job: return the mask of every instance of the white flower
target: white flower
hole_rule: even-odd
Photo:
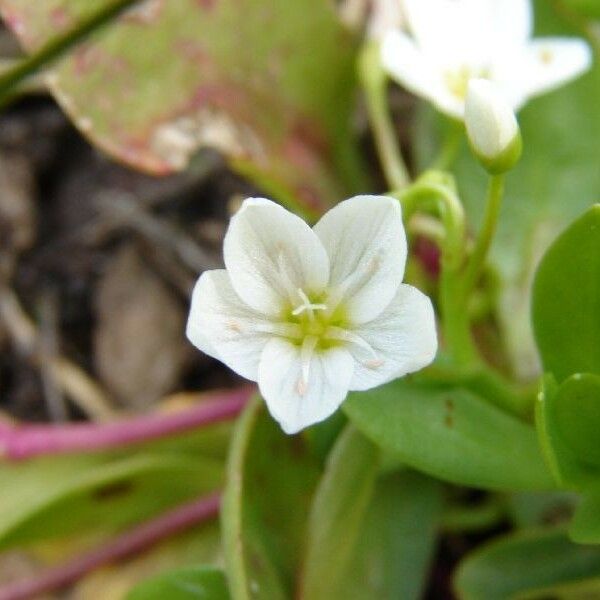
[[[584,40],[555,37],[532,39],[532,9],[530,0],[402,0],[413,38],[398,30],[387,33],[382,44],[382,62],[389,75],[414,93],[428,99],[441,111],[462,120],[468,83],[471,78],[487,78],[499,86],[515,111],[524,105],[530,98],[551,90],[578,76],[589,68],[592,60],[590,47]]]
[[[243,377],[256,381],[271,413],[287,433],[294,433],[331,415],[344,400],[349,390],[366,390],[422,368],[433,360],[437,347],[434,313],[430,300],[417,289],[402,283],[407,251],[400,206],[394,199],[382,196],[359,196],[341,203],[323,216],[313,229],[301,219],[273,202],[258,198],[247,199],[231,221],[224,243],[225,269],[204,272],[195,286],[186,335],[199,349],[223,362]]]
[[[520,157],[522,149],[522,141],[519,126],[513,110],[506,100],[490,81],[482,79],[471,79],[469,83],[465,107],[465,123],[468,137],[473,151],[486,168],[492,173],[497,174],[506,172],[513,167]]]

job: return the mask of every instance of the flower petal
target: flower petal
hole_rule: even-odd
[[[503,46],[504,50],[508,50],[513,45],[521,45],[526,43],[530,38],[533,32],[533,12],[531,0],[492,0],[488,4],[491,10],[490,20],[492,24],[492,31],[496,39],[497,44]],[[479,2],[482,0],[471,0],[471,2]]]
[[[462,119],[464,103],[462,99],[455,96],[451,93],[446,83],[440,66],[423,53],[408,36],[399,31],[390,31],[384,36],[381,49],[381,59],[384,68],[395,81],[413,93],[430,101],[441,111],[453,117]]]
[[[271,415],[278,421],[285,432],[291,434],[329,417],[340,405],[347,395],[349,383],[352,377],[354,362],[349,352],[341,347],[335,347],[325,350],[316,350],[312,356],[307,379],[305,381],[302,363],[301,348],[282,338],[272,338],[265,347],[260,361],[258,383]]]
[[[428,57],[445,62],[449,52],[452,55],[457,45],[457,41],[465,39],[462,30],[463,22],[460,18],[461,14],[461,0],[403,0],[403,9],[411,31],[419,47]]]
[[[590,47],[584,40],[563,38],[544,38],[530,42],[525,50],[525,55],[518,66],[519,80],[525,96],[532,97],[556,88],[577,77],[589,69],[592,63],[592,53]]]
[[[264,347],[271,336],[268,332],[271,325],[263,316],[243,303],[232,287],[228,273],[224,270],[205,271],[195,285],[186,330],[187,337],[198,349],[223,362],[238,374],[253,381],[257,381],[259,360]]]
[[[330,293],[331,310],[343,299],[345,312],[352,323],[363,323],[369,321],[382,312],[395,295],[403,277],[407,253],[407,244],[399,203],[392,198],[384,196],[357,196],[339,204],[323,216],[314,229],[327,251],[331,264]]]
[[[310,227],[301,219],[272,201],[259,198],[246,199],[241,208],[232,219],[224,241],[224,259],[233,287],[242,300],[256,310],[271,316],[279,316],[287,303],[298,301],[298,288],[309,294],[322,292],[329,278],[329,261],[324,248]]]
[[[402,284],[392,302],[379,317],[355,330],[354,333],[370,345],[373,351],[369,352],[363,345],[353,344],[348,347],[357,363],[350,386],[350,390],[366,390],[423,368],[432,362],[437,352],[437,337],[434,312],[430,299],[417,289],[407,284]]]

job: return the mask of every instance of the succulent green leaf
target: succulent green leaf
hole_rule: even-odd
[[[600,204],[594,206],[565,230],[552,245],[542,259],[535,278],[532,311],[535,336],[545,370],[554,374],[559,382],[576,373],[591,373],[600,374],[600,279]]]
[[[378,470],[379,454],[378,448],[353,427],[349,425],[338,439],[327,461],[326,468],[315,494],[308,522],[308,540],[300,584],[300,596],[314,600],[326,600],[330,598],[341,597],[339,592],[354,546],[371,499]]]
[[[367,392],[351,394],[343,408],[353,424],[375,443],[416,469],[447,481],[481,488],[521,490],[548,489],[553,487],[551,475],[544,462],[532,427],[492,406],[482,398],[464,389],[416,382],[404,379]]]
[[[436,545],[443,495],[443,486],[435,480],[411,471],[406,470],[380,479],[377,483],[355,546],[353,556],[346,571],[337,597],[346,600],[362,600],[366,598],[376,598],[380,600],[418,600],[422,597]]]
[[[571,542],[563,531],[539,529],[521,532],[505,536],[483,546],[470,554],[462,561],[455,575],[455,588],[460,600],[504,600],[525,598],[528,591],[545,587],[549,593],[543,598],[560,598],[552,593],[553,589],[566,583],[586,578],[596,577],[600,575],[600,548],[580,546]]]

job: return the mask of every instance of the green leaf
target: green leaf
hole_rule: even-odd
[[[380,479],[377,483],[354,549],[353,555],[347,568],[338,595],[330,597],[348,600],[363,600],[368,597],[380,600],[417,600],[421,598],[436,545],[438,525],[442,507],[443,488],[439,482],[411,471],[406,471]]]
[[[360,173],[355,160],[349,126],[353,101],[355,41],[339,22],[330,3],[319,0],[179,0],[175,3],[152,0],[136,7],[60,61],[51,74],[53,94],[78,128],[105,152],[136,168],[156,174],[166,174],[185,167],[193,153],[205,145],[221,150],[234,166],[286,201],[298,198],[306,211],[319,212],[343,192],[335,174],[335,165],[344,165],[346,180],[355,180]],[[107,0],[1,0],[0,7],[6,20],[28,51],[39,49],[48,39],[76,25],[82,17],[102,7]]]
[[[308,522],[308,539],[300,586],[300,596],[314,600],[325,600],[339,596],[339,587],[344,575],[373,491],[378,468],[379,450],[352,426],[348,426],[338,439],[327,461],[325,472],[315,494]]]
[[[577,374],[566,380],[560,387],[554,401],[554,417],[557,422],[558,431],[574,454],[582,462],[600,466],[600,376],[585,374]]]
[[[506,536],[485,545],[467,556],[460,565],[455,576],[455,588],[460,600],[503,600],[520,597],[525,592],[538,588],[558,585],[576,580],[600,575],[600,548],[580,546],[569,541],[565,533],[559,530],[532,530]],[[555,598],[551,593],[548,597]]]
[[[572,489],[579,489],[586,487],[598,477],[598,469],[587,460],[585,456],[577,456],[577,440],[574,448],[569,442],[569,438],[565,437],[564,430],[571,431],[567,435],[573,435],[572,429],[573,417],[577,417],[576,412],[572,411],[570,405],[573,397],[577,403],[577,393],[572,394],[570,390],[578,390],[578,380],[582,376],[575,376],[558,387],[553,377],[547,375],[543,381],[542,389],[536,407],[536,423],[544,456],[557,482]]]
[[[569,535],[573,541],[583,544],[600,544],[600,477],[596,480],[596,485],[585,491],[582,498],[575,511],[569,529]]]
[[[343,408],[355,426],[374,442],[389,452],[394,453],[407,464],[430,475],[452,482],[482,488],[520,490],[548,489],[553,487],[551,475],[544,463],[533,428],[489,404],[481,398],[466,390],[415,382],[404,379],[367,392],[351,394]]]
[[[308,515],[310,499],[318,480],[319,467],[302,437],[291,437],[282,433],[278,425],[265,413],[262,401],[256,398],[245,410],[236,427],[230,451],[227,479],[221,511],[226,570],[231,594],[234,600],[257,598],[269,600],[287,599],[291,596],[295,577],[300,565],[302,544]]]
[[[208,567],[200,566],[180,569],[165,573],[147,580],[137,586],[127,595],[125,600],[228,600],[230,596],[227,589],[225,577],[222,571]]]
[[[540,351],[545,370],[553,373],[559,382],[576,373],[595,373],[600,375],[600,270],[600,204],[591,208],[565,231],[553,244],[541,261],[535,280],[533,296],[533,322],[536,340]]]
[[[146,518],[168,507],[219,487],[222,481],[222,466],[216,461],[198,456],[140,454],[124,458],[99,454],[38,459],[22,464],[0,466],[0,547],[7,547],[35,540],[68,535],[85,530],[107,532]]]

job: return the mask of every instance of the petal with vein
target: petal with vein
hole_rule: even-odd
[[[395,199],[384,196],[357,196],[339,204],[323,216],[313,228],[328,252],[331,268],[329,306],[331,310],[342,300],[348,318],[354,323],[365,323],[381,313],[394,296],[403,277],[407,251],[406,237],[399,203]]]
[[[354,362],[349,352],[341,347],[335,347],[325,350],[315,350],[312,355],[308,369],[308,379],[304,379],[303,370],[306,371],[306,356],[301,356],[302,348],[281,338],[272,338],[265,347],[260,362],[258,376],[259,388],[271,414],[279,423],[286,433],[293,434],[308,426],[322,421],[334,413],[346,397],[353,372]]]
[[[253,381],[257,381],[259,360],[264,347],[271,336],[269,332],[272,326],[262,315],[249,307],[241,300],[232,287],[228,273],[224,270],[212,270],[203,273],[194,287],[186,331],[187,338],[199,349],[209,355],[225,363],[238,374]]]
[[[369,344],[373,351],[368,350],[362,345],[355,344],[348,347],[357,362],[350,388],[352,390],[366,390],[423,368],[432,362],[437,352],[437,337],[434,312],[430,299],[417,289],[407,284],[402,284],[392,302],[379,317],[355,330],[356,334]]]
[[[242,207],[232,219],[224,241],[224,260],[234,288],[238,295],[251,307],[270,316],[279,316],[286,303],[298,301],[298,288],[307,293],[320,293],[327,283],[329,275],[329,262],[326,252],[316,235],[303,220],[272,201],[258,198],[244,200]]]

